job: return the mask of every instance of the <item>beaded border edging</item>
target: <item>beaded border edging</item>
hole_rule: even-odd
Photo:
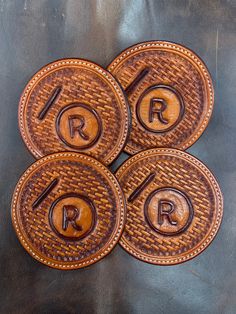
[[[62,269],[71,269],[80,268],[92,264],[96,262],[108,254],[114,247],[118,241],[121,236],[124,227],[125,217],[125,199],[122,192],[121,188],[116,178],[105,166],[95,159],[91,157],[82,154],[66,152],[67,153],[57,153],[46,156],[37,161],[30,166],[24,173],[17,184],[13,195],[12,202],[12,221],[18,237],[21,243],[27,251],[31,255],[36,259],[41,262],[51,267]],[[75,157],[79,160],[85,160],[89,161],[97,166],[102,169],[114,185],[120,204],[120,218],[115,231],[113,231],[113,238],[109,242],[106,249],[101,253],[97,256],[86,261],[77,263],[69,264],[56,263],[48,261],[33,251],[25,238],[24,238],[19,226],[16,213],[18,196],[24,182],[27,177],[32,171],[36,169],[42,164],[49,160],[53,160],[59,157]]]
[[[150,156],[157,153],[169,154],[179,157],[179,156],[192,162],[196,166],[203,172],[207,174],[214,189],[216,199],[217,203],[217,215],[216,217],[209,235],[205,241],[199,247],[189,254],[183,257],[176,258],[170,259],[162,259],[138,253],[132,246],[127,244],[127,241],[124,240],[122,236],[119,242],[123,248],[131,254],[139,259],[153,264],[166,265],[172,265],[184,262],[191,259],[199,254],[212,242],[218,231],[222,220],[223,214],[223,197],[218,184],[216,180],[210,170],[201,162],[190,154],[176,149],[156,148],[158,149],[150,149],[137,154],[132,157],[123,163],[120,167],[116,173],[117,178],[119,178],[119,173],[121,173],[126,169],[134,162],[141,157]]]
[[[127,137],[129,133],[129,116],[128,105],[126,101],[125,97],[119,85],[116,81],[112,74],[96,64],[82,59],[60,59],[62,60],[55,61],[45,66],[30,79],[24,90],[20,99],[18,114],[19,112],[19,123],[20,131],[26,145],[32,154],[37,158],[43,157],[34,147],[30,138],[30,136],[28,140],[24,126],[24,120],[23,116],[24,112],[24,107],[25,109],[27,99],[32,87],[37,81],[41,79],[44,74],[49,71],[58,67],[69,65],[74,65],[85,66],[90,68],[94,70],[103,76],[110,83],[117,93],[119,97],[120,102],[125,110],[124,109],[125,119],[125,123],[124,132],[121,143],[119,144],[117,148],[112,155],[108,158],[104,160],[104,163],[109,164],[117,157],[124,146],[126,142]]]
[[[166,48],[171,49],[175,51],[178,51],[191,58],[201,69],[204,75],[203,76],[207,86],[208,87],[207,92],[210,98],[208,111],[207,111],[202,124],[199,129],[194,136],[189,139],[185,144],[178,148],[184,150],[194,144],[201,135],[206,128],[209,122],[210,118],[212,114],[214,101],[214,95],[213,84],[206,66],[200,58],[190,50],[180,45],[173,43],[161,41],[157,41],[153,42],[151,41],[144,43],[138,44],[125,49],[121,55],[114,59],[108,67],[108,71],[112,71],[120,61],[126,58],[126,57],[134,52],[148,48],[154,47],[161,48]],[[128,153],[133,154],[137,153],[137,151],[129,146],[127,143],[125,149]]]

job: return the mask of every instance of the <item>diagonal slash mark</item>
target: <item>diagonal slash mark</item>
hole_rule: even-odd
[[[150,70],[149,68],[146,68],[142,70],[136,77],[131,84],[126,87],[125,92],[128,94],[130,94],[138,83],[148,74]]]
[[[51,191],[55,188],[59,181],[58,178],[55,178],[44,190],[34,202],[32,206],[33,210],[48,196]]]
[[[43,120],[46,115],[48,111],[52,105],[56,100],[61,92],[62,88],[62,86],[59,86],[55,88],[51,94],[45,105],[38,115],[38,119],[41,120]]]
[[[134,191],[128,198],[128,202],[133,202],[141,193],[151,182],[155,178],[156,174],[153,172],[148,175],[148,176]]]

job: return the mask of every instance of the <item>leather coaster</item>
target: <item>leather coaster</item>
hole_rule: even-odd
[[[188,260],[199,254],[208,246],[215,236],[221,223],[223,212],[223,201],[220,189],[211,172],[198,160],[189,154],[175,149],[152,149],[144,151],[127,160],[118,170],[116,174],[127,200],[127,219],[124,231],[120,243],[124,249],[137,258],[146,262],[163,265],[177,264]]]
[[[210,75],[205,65],[195,53],[180,45],[168,42],[158,41],[151,41],[138,44],[125,50],[108,66],[108,70],[118,79],[125,91],[129,101],[132,117],[132,127],[130,136],[125,149],[126,152],[133,154],[145,149],[159,147],[169,147],[178,148],[184,150],[193,144],[200,136],[208,124],[213,108],[213,88]]]
[[[62,59],[47,65],[41,69],[34,75],[25,88],[21,97],[19,105],[19,125],[21,133],[25,143],[32,154],[37,158],[41,157],[48,154],[61,151],[71,151],[82,152],[92,156],[106,164],[110,164],[118,155],[121,151],[125,143],[128,134],[129,120],[129,109],[123,93],[117,81],[113,78],[111,74],[96,64],[89,61],[78,59]]]
[[[94,263],[98,261],[110,252],[118,241],[123,228],[125,207],[123,194],[115,177],[108,169],[95,159],[80,153],[66,152],[49,155],[39,160],[28,168],[19,181],[15,189],[12,202],[12,222],[21,243],[30,255],[42,263],[54,268],[63,269],[71,269],[80,268]]]

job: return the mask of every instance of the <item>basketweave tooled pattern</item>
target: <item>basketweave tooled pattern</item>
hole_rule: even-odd
[[[45,256],[58,261],[69,262],[79,261],[95,253],[107,243],[114,229],[117,219],[117,206],[114,193],[107,179],[90,166],[81,165],[77,162],[62,161],[51,162],[39,169],[33,174],[24,187],[19,198],[18,207],[21,223],[29,241],[35,248]],[[63,195],[72,192],[79,193],[88,197],[92,200],[95,206],[97,214],[97,223],[94,230],[85,238],[74,242],[66,241],[58,237],[52,230],[49,224],[48,217],[49,209],[54,200]],[[59,184],[36,209],[32,210],[32,204],[44,189],[54,178],[59,178]]]
[[[215,203],[212,188],[201,172],[194,166],[190,162],[170,156],[151,156],[135,163],[132,167],[119,178],[121,186],[127,198],[143,180],[152,172],[156,172],[156,177],[145,189],[138,198],[131,203],[127,202],[127,218],[125,230],[123,234],[122,239],[143,253],[161,257],[176,256],[196,247],[208,234],[215,216]],[[156,189],[164,187],[172,187],[184,192],[188,195],[192,203],[194,210],[194,217],[189,228],[184,233],[170,237],[161,235],[152,230],[146,222],[144,216],[144,203],[150,193]]]
[[[71,103],[76,102],[87,104],[96,110],[102,119],[103,127],[103,134],[97,143],[88,150],[82,151],[102,160],[114,151],[115,144],[120,138],[116,135],[121,133],[122,110],[116,97],[110,86],[94,73],[91,70],[73,67],[68,68],[63,68],[52,73],[40,80],[33,90],[30,96],[26,107],[27,121],[27,127],[31,140],[35,147],[38,147],[42,155],[46,155],[53,152],[68,150],[68,148],[58,137],[55,127],[57,115],[62,108]],[[56,101],[50,108],[46,116],[43,120],[39,121],[36,117],[45,105],[53,90],[59,86],[63,86],[62,91]],[[69,150],[75,150],[70,147]]]
[[[144,148],[159,147],[180,147],[197,129],[202,121],[202,114],[206,105],[205,101],[206,97],[204,89],[204,83],[198,70],[191,62],[175,53],[164,51],[152,50],[154,51],[142,52],[129,58],[123,63],[115,68],[112,72],[120,82],[124,89],[130,84],[141,70],[147,67],[151,70],[138,84],[134,91],[128,95],[128,99],[131,106],[132,118],[132,130],[127,146],[128,151],[139,151]],[[135,110],[137,102],[141,94],[149,87],[158,84],[164,84],[173,87],[182,95],[185,106],[185,113],[181,122],[173,129],[168,132],[157,135],[149,132],[144,129],[137,120]]]

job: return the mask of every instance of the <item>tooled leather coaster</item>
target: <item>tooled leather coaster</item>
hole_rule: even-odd
[[[120,241],[121,246],[134,256],[143,261],[155,264],[166,265],[177,264],[189,260],[203,251],[211,242],[219,229],[223,213],[223,201],[221,192],[215,178],[205,165],[191,155],[179,150],[163,148],[164,149],[152,149],[144,151],[127,160],[118,170],[116,174],[127,200],[127,219],[124,231]]]
[[[42,263],[54,268],[63,269],[71,269],[80,268],[97,262],[111,251],[119,239],[123,228],[125,207],[123,194],[115,177],[108,169],[95,159],[86,155],[70,152],[49,155],[39,160],[29,167],[20,179],[15,189],[12,201],[12,221],[18,237],[24,248],[36,259]]]
[[[34,75],[25,88],[21,97],[19,105],[19,125],[21,133],[25,143],[32,154],[37,158],[41,157],[48,154],[61,151],[70,151],[83,152],[96,158],[106,164],[110,164],[118,155],[121,151],[126,141],[129,124],[129,109],[122,91],[118,83],[110,73],[96,64],[92,62],[80,59],[63,59],[51,63],[42,68]]]
[[[213,87],[210,75],[205,65],[197,55],[188,49],[180,45],[168,42],[158,41],[151,41],[138,44],[128,48],[115,58],[113,62],[108,66],[108,70],[118,79],[125,91],[129,101],[132,117],[132,127],[130,136],[125,149],[128,153],[133,154],[145,149],[159,147],[169,147],[178,148],[184,150],[193,144],[200,136],[208,124],[213,108]]]

